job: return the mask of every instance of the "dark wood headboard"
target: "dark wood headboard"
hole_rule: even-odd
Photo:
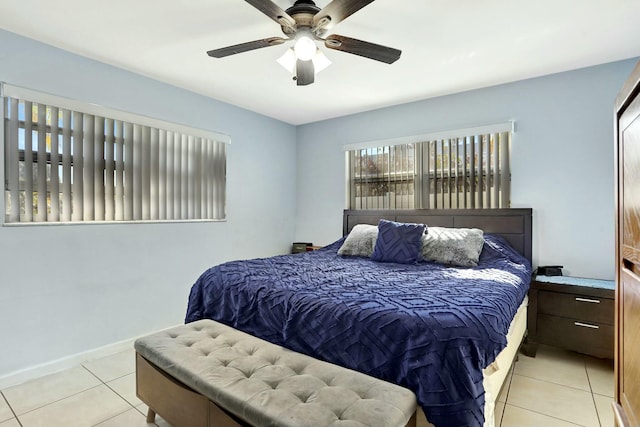
[[[345,210],[343,217],[343,235],[347,235],[356,224],[366,224],[377,225],[380,219],[384,219],[401,222],[423,223],[429,226],[463,228],[478,228],[487,233],[500,235],[508,241],[512,247],[522,254],[530,261],[532,260],[532,208],[516,208],[514,209],[453,209],[449,210],[445,209],[432,210],[428,209],[402,210]]]

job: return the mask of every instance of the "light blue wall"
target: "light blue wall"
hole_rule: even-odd
[[[0,376],[182,322],[190,286],[204,268],[232,259],[265,256],[288,252],[292,239],[326,244],[340,237],[342,210],[344,206],[344,144],[513,120],[518,122],[512,150],[513,206],[535,208],[535,258],[541,263],[563,263],[568,274],[608,279],[613,276],[613,181],[612,108],[614,96],[635,63],[631,60],[398,106],[303,126],[298,128],[171,86],[65,52],[0,30],[0,80],[19,86],[229,134],[227,222],[198,224],[96,225],[39,227],[0,227]]]
[[[562,264],[566,275],[612,279],[614,274],[613,100],[637,60],[619,62],[416,102],[301,126],[297,130],[297,173],[298,183],[296,239],[323,245],[338,239],[342,230],[342,211],[345,206],[345,164],[343,146],[352,143],[400,137],[515,120],[517,128],[512,142],[512,207],[530,207],[534,209],[534,265]]]
[[[222,223],[0,227],[0,377],[14,371],[103,346],[183,322],[190,286],[205,269],[226,260],[287,253],[294,236],[295,208],[296,132],[293,126],[48,46],[4,31],[0,31],[0,81],[66,97],[224,133],[231,136],[227,162],[227,221]]]

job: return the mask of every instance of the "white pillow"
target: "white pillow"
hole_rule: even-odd
[[[422,257],[427,261],[434,261],[439,263],[457,266],[470,267],[477,266],[479,258],[484,243],[483,232],[481,229],[433,227],[428,227],[427,232],[422,238]]]
[[[353,228],[338,251],[338,255],[347,256],[355,256],[370,257],[374,250],[375,244],[378,234],[378,227],[373,225],[363,224],[356,224]]]

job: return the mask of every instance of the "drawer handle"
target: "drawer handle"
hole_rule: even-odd
[[[599,303],[602,301],[594,299],[590,299],[578,297],[576,297],[575,300],[580,302],[595,303]]]
[[[595,329],[599,329],[599,327],[598,325],[594,325],[580,322],[574,322],[574,325],[577,326],[590,328]]]

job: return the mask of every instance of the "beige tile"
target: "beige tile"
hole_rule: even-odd
[[[603,359],[599,359],[587,356],[586,359],[586,368],[592,391],[594,393],[614,398],[614,369],[612,360]]]
[[[0,394],[0,422],[2,422],[10,419],[14,417],[14,415],[11,409],[2,394]]]
[[[133,406],[137,406],[144,403],[136,397],[136,380],[135,373],[130,374],[112,381],[108,382],[107,385],[128,402]]]
[[[93,375],[81,366],[46,376],[3,390],[6,399],[18,416],[27,412],[99,385],[100,381]]]
[[[107,420],[101,423],[95,425],[95,427],[156,427],[156,425],[152,423],[150,424],[146,422],[146,417],[141,414],[140,412],[133,408],[125,412]]]
[[[571,387],[587,391],[591,391],[586,371],[585,365],[584,356],[579,354],[551,347],[541,345],[535,358],[525,356],[520,354],[518,360],[515,364],[514,373],[520,375]]]
[[[104,382],[108,382],[135,372],[135,351],[133,348],[120,352],[110,356],[85,362],[83,366],[89,370]]]
[[[132,407],[105,385],[100,385],[25,414],[18,417],[23,427],[50,427],[54,426],[75,427],[90,427],[109,419],[126,411]]]
[[[13,418],[0,423],[0,427],[21,427],[17,419]]]
[[[578,425],[542,414],[507,404],[504,411],[502,422],[499,427],[575,427]]]
[[[601,427],[610,427],[614,426],[614,418],[612,406],[613,398],[605,396],[597,395],[593,395],[596,407],[600,421]]]
[[[156,416],[156,419],[155,424],[159,427],[172,427],[172,426],[159,416]]]
[[[146,416],[148,410],[148,406],[144,403],[136,406],[135,405],[135,409],[142,414]]]
[[[576,389],[532,378],[514,374],[509,393],[507,404],[530,410],[542,414],[584,426],[591,427],[600,427],[594,402],[591,393]]]

